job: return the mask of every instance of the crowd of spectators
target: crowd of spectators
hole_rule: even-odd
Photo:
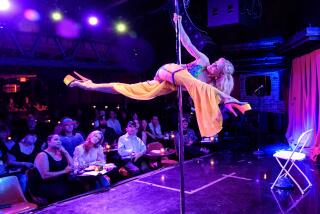
[[[50,203],[83,193],[99,189],[107,189],[113,184],[127,178],[153,170],[148,160],[144,155],[147,151],[148,144],[158,142],[174,150],[176,149],[177,142],[174,135],[174,131],[161,126],[161,121],[158,115],[154,114],[149,119],[136,112],[130,112],[111,110],[107,113],[104,109],[98,109],[94,118],[84,121],[76,117],[74,119],[68,115],[59,120],[55,120],[28,113],[24,115],[12,116],[0,120],[0,169],[0,176],[13,175],[18,177],[22,189],[25,194],[43,198],[46,203]],[[193,157],[193,150],[195,157],[207,153],[191,145],[198,140],[196,132],[188,128],[188,124],[184,124],[184,134],[186,138],[185,146],[188,157]],[[93,166],[100,166],[104,169],[107,164],[107,173],[88,176],[79,176],[80,173]],[[178,159],[174,153],[172,159]],[[85,130],[81,127],[90,127]],[[188,120],[186,115],[184,121]],[[113,164],[111,169],[109,164]]]

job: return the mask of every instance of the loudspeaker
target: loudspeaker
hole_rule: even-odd
[[[239,0],[208,0],[208,27],[214,27],[221,26],[225,25],[238,24],[240,20],[239,11]]]
[[[257,20],[261,17],[262,10],[262,6],[261,1],[249,0],[208,0],[208,27],[218,27],[238,24],[245,25],[253,25],[257,24]]]

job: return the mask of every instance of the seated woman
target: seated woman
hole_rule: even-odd
[[[139,130],[137,134],[138,137],[143,141],[145,145],[147,145],[152,142],[153,142],[157,141],[155,140],[155,136],[151,133],[151,131],[148,126],[148,123],[146,119],[142,119],[141,122],[141,126],[140,124]]]
[[[83,188],[80,185],[75,179],[71,179],[70,174],[72,171],[72,166],[73,160],[69,154],[62,146],[59,135],[56,134],[48,136],[47,142],[48,146],[44,151],[39,153],[36,158],[35,162],[35,166],[38,172],[37,181],[38,179],[37,185],[35,186],[37,194],[41,197],[46,198],[50,203],[65,199],[73,196],[80,193],[84,192]]]
[[[0,124],[0,162],[5,163],[7,163],[7,152],[10,152],[11,148],[12,149],[15,144],[15,142],[9,139],[10,132],[9,128],[5,125],[4,124]],[[0,165],[2,165],[1,163]]]
[[[0,144],[4,147],[6,151],[10,151],[12,149],[15,144],[15,142],[13,140],[9,139],[10,133],[10,128],[9,130],[8,126],[0,124]]]
[[[251,108],[248,104],[240,102],[234,98],[230,96],[234,84],[232,75],[234,71],[233,65],[227,60],[222,58],[211,64],[207,56],[199,51],[191,42],[188,36],[184,30],[179,17],[175,15],[174,22],[179,22],[178,26],[181,33],[181,41],[183,45],[187,50],[196,60],[186,65],[170,64],[166,64],[159,68],[153,80],[135,84],[113,83],[105,83],[97,84],[75,72],[80,79],[80,81],[69,75],[64,79],[65,83],[71,87],[77,87],[89,90],[99,91],[107,93],[119,93],[131,98],[141,100],[148,100],[158,96],[167,94],[176,90],[176,86],[181,86],[185,88],[194,101],[198,125],[202,136],[215,136],[222,128],[222,117],[218,104],[223,103],[228,110],[235,115],[237,115],[233,108],[237,109],[243,113]]]
[[[40,151],[40,145],[36,143],[37,139],[36,135],[32,134],[27,134],[21,141],[13,146],[11,150],[7,152],[8,167],[11,168],[17,169],[21,169],[21,174],[17,174],[21,187],[24,192],[26,188],[26,182],[27,182],[26,178],[25,173],[26,170],[33,167],[34,166],[33,164],[35,159],[37,155]]]
[[[33,167],[33,163],[36,157],[36,156],[40,151],[40,146],[35,144],[37,140],[37,137],[33,134],[27,134],[19,143],[15,144],[12,148],[8,153],[8,164],[11,166],[21,167],[24,169],[32,168]]]
[[[73,160],[74,160],[74,165],[76,169],[83,169],[91,165],[102,165],[104,166],[106,162],[106,158],[103,152],[102,144],[105,140],[101,131],[95,130],[89,134],[86,140],[81,144],[75,148]],[[87,190],[91,190],[101,188],[108,188],[110,185],[108,176],[99,175],[97,176],[86,176],[80,177],[80,180],[87,186]]]

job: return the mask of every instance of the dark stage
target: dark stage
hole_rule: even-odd
[[[280,168],[273,157],[267,156],[259,158],[250,154],[236,154],[224,152],[220,152],[197,159],[188,161],[184,164],[185,174],[186,213],[211,213],[251,213],[302,213],[315,214],[320,213],[320,176],[319,169],[310,162],[305,161],[301,167],[310,179],[313,185],[305,195],[301,195],[297,187],[290,191],[277,189],[269,190],[272,184],[280,170]],[[123,214],[142,213],[159,214],[165,213],[170,214],[179,213],[179,167],[177,166],[148,173],[130,181],[113,187],[109,191],[96,193],[53,205],[37,212],[38,213],[116,213]]]

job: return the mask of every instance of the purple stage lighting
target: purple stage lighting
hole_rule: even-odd
[[[65,38],[69,38],[71,39],[78,38],[80,35],[81,28],[79,24],[74,21],[70,19],[65,19],[57,23],[56,27],[56,31],[57,35],[62,37]]]
[[[94,16],[92,16],[88,18],[88,22],[89,24],[94,26],[98,24],[98,18]]]
[[[9,10],[10,6],[10,4],[9,0],[0,0],[0,11],[5,11]]]
[[[40,17],[39,13],[35,10],[31,9],[28,9],[24,11],[24,16],[27,20],[32,21],[37,21],[41,18]]]

